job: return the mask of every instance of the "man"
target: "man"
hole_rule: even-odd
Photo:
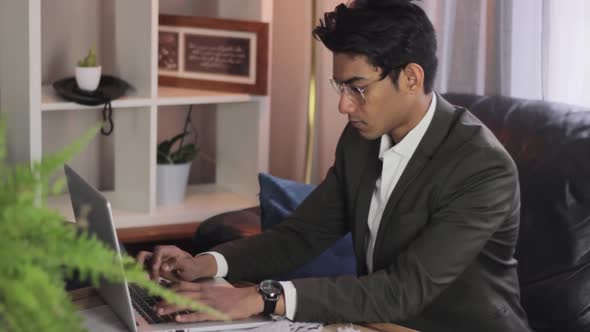
[[[190,281],[202,277],[223,276],[230,280],[260,280],[283,274],[303,264],[348,232],[352,232],[359,276],[314,278],[278,283],[264,281],[259,288],[228,289],[181,281],[174,289],[238,318],[269,311],[299,321],[340,322],[393,322],[424,331],[530,331],[520,304],[516,262],[513,256],[518,233],[520,204],[517,170],[509,155],[486,127],[465,109],[454,107],[432,91],[437,64],[435,32],[423,10],[409,0],[371,1],[358,0],[326,14],[313,34],[333,52],[333,85],[340,94],[339,111],[350,119],[337,145],[335,162],[324,180],[287,220],[258,236],[220,245],[209,253],[194,257],[174,247],[158,247],[153,253],[141,252],[140,261],[152,255],[154,276],[162,274]],[[205,314],[178,315],[178,321],[210,319]],[[162,313],[175,312],[178,308],[163,303],[158,306]]]

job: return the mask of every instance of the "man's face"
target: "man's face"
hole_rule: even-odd
[[[385,134],[390,134],[395,139],[393,133],[409,122],[411,99],[403,93],[403,89],[397,89],[389,76],[381,81],[381,69],[371,65],[367,62],[366,56],[335,53],[333,57],[333,80],[339,84],[348,85],[349,94],[343,93],[340,98],[338,106],[340,113],[347,115],[352,126],[356,128],[363,137],[370,140],[376,139]],[[361,88],[362,94],[355,88]],[[404,75],[402,70],[400,78]]]

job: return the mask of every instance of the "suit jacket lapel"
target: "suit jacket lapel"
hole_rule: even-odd
[[[381,162],[378,157],[379,151],[380,141],[379,139],[372,142],[370,147],[366,156],[362,156],[366,162],[361,177],[358,194],[356,198],[354,226],[354,243],[357,262],[357,274],[362,275],[367,274],[366,265],[366,252],[367,244],[366,237],[368,230],[368,225],[367,221],[370,204],[376,181],[381,173]]]
[[[390,220],[395,207],[410,183],[420,174],[422,170],[428,163],[452,126],[453,119],[454,107],[437,94],[437,105],[431,122],[416,150],[408,163],[389,198],[387,203],[380,223],[374,250],[373,261],[373,266],[376,267],[376,260],[378,256],[379,249],[382,245],[384,233],[384,229],[387,225],[387,223],[396,222],[395,220]]]

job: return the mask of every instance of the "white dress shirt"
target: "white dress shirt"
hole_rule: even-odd
[[[381,175],[376,181],[371,202],[367,221],[369,230],[367,251],[366,255],[367,269],[369,273],[373,272],[373,256],[375,243],[377,234],[384,210],[392,192],[404,171],[408,163],[423,137],[432,119],[436,105],[436,94],[433,93],[433,97],[431,103],[427,112],[418,124],[410,131],[406,135],[400,142],[394,145],[393,139],[387,134],[381,137],[379,157],[383,164]]]
[[[368,245],[366,257],[367,263],[367,268],[370,274],[373,268],[373,253],[378,230],[385,207],[389,198],[409,161],[424,135],[430,124],[434,114],[437,102],[435,93],[433,93],[433,97],[427,112],[420,122],[399,142],[395,146],[393,140],[387,133],[381,137],[379,158],[383,163],[381,177],[376,180],[375,186],[372,197],[367,221],[369,229],[368,240]],[[293,320],[295,315],[297,303],[296,300],[296,290],[292,282],[288,281],[282,281],[281,284],[284,291],[286,318]],[[218,267],[216,277],[223,277],[227,276],[228,270],[228,265],[223,255],[216,252],[206,252],[205,254],[210,254],[214,256]]]

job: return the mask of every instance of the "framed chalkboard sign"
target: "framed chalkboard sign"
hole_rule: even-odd
[[[159,85],[255,94],[262,95],[267,94],[268,52],[268,23],[199,17],[168,15],[159,15],[158,65]]]

